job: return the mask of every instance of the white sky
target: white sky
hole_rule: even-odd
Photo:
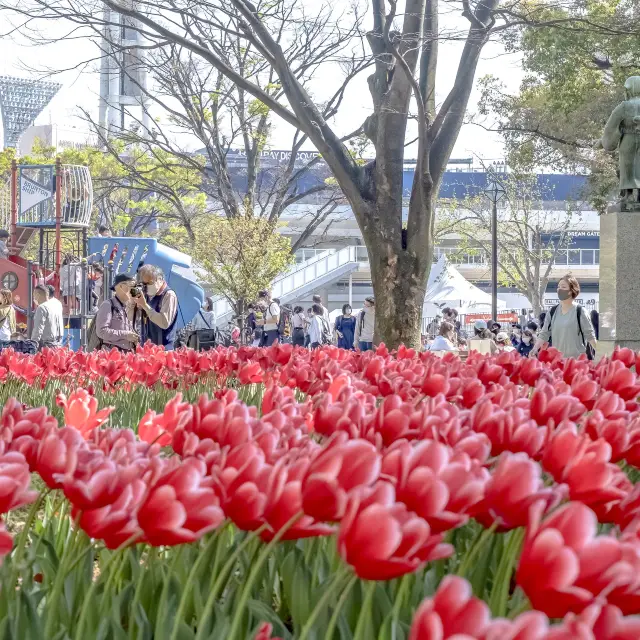
[[[35,45],[14,37],[4,37],[1,42],[0,74],[24,77],[36,77],[28,70],[49,68],[55,70],[78,68],[58,74],[50,79],[62,83],[62,88],[38,118],[36,124],[55,124],[66,130],[77,129],[81,131],[86,129],[79,116],[79,107],[89,110],[97,117],[99,81],[96,62],[89,65],[82,64],[96,56],[94,45],[88,40],[59,41],[54,44]],[[352,83],[334,124],[339,133],[345,134],[357,128],[371,111],[371,101],[366,81],[369,71],[365,71]],[[464,125],[452,156],[453,158],[476,157],[488,161],[502,158],[502,144],[499,136],[474,125]],[[518,55],[506,55],[498,43],[490,43],[485,47],[476,78],[491,74],[500,78],[509,91],[516,91],[522,78],[522,71]],[[461,43],[448,41],[440,44],[437,90],[437,100],[441,101],[453,83],[457,67]],[[275,117],[271,149],[290,149],[290,130]],[[335,86],[335,69],[324,68],[314,80],[311,89],[319,100],[324,86]],[[465,20],[456,16],[440,16],[441,28],[462,32],[468,25]],[[50,22],[40,27],[49,38],[64,33],[64,26],[53,27]],[[10,26],[8,14],[0,13],[0,33],[8,33]],[[469,107],[471,113],[476,110],[479,91],[474,90]]]

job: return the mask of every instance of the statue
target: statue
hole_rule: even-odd
[[[621,198],[623,203],[633,204],[635,210],[640,202],[640,76],[632,76],[627,79],[624,86],[627,98],[614,109],[605,127],[602,138],[598,145],[603,147],[607,151],[619,150],[619,167]]]

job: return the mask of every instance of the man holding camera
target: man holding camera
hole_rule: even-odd
[[[178,302],[176,293],[168,287],[161,269],[153,265],[143,265],[138,271],[138,280],[143,285],[144,295],[135,296],[135,304],[142,313],[142,344],[148,340],[157,345],[164,346],[166,350],[173,350],[177,332],[176,326],[177,322]]]
[[[126,274],[118,274],[115,278],[113,287],[114,295],[100,305],[96,318],[96,335],[102,342],[104,347],[109,349],[115,348],[121,351],[130,351],[134,349],[139,340],[139,335],[135,332],[133,320],[134,309],[132,293],[135,288],[136,283],[134,278]]]

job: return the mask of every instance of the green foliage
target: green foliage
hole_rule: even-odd
[[[593,144],[601,135],[604,124],[613,108],[624,96],[623,85],[625,78],[640,73],[640,30],[637,26],[637,5],[629,0],[590,0],[585,3],[577,3],[561,6],[532,2],[527,8],[532,22],[557,22],[545,28],[528,27],[509,37],[507,45],[522,52],[525,75],[518,96],[507,95],[498,79],[490,76],[481,79],[480,114],[496,114],[506,140],[508,153],[512,161],[531,170],[540,166],[556,169],[589,172],[591,202],[602,211],[616,188],[615,163],[605,152],[593,152]]]
[[[230,219],[214,215],[210,215],[198,220],[194,227],[195,240],[191,245],[186,235],[177,228],[168,241],[178,248],[183,248],[193,256],[195,262],[206,272],[208,283],[214,292],[225,297],[238,312],[244,303],[256,299],[258,291],[269,287],[274,279],[291,265],[294,260],[289,239],[279,234],[275,226],[263,219],[244,216]]]

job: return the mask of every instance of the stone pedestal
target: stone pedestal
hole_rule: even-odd
[[[601,216],[600,233],[599,321],[599,335],[598,356],[610,355],[616,346],[629,347],[636,351],[640,350],[640,203],[625,203],[610,207],[608,214]]]

